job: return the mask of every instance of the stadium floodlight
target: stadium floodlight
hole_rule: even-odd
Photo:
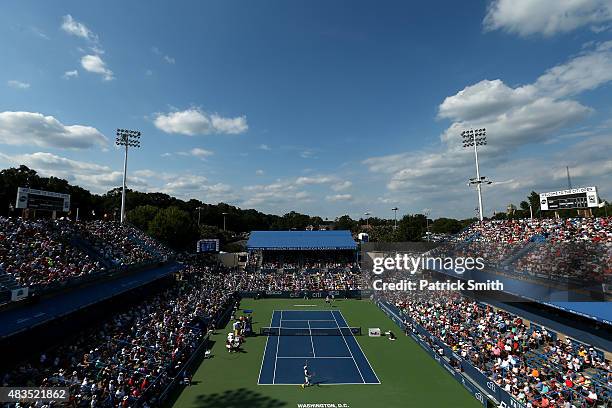
[[[204,208],[200,206],[199,205],[196,209],[198,210],[198,227],[200,227],[201,217],[201,210]]]
[[[431,211],[430,209],[424,209],[423,211],[426,218],[426,240],[429,241],[429,224],[428,222]]]
[[[225,233],[226,229],[226,216],[230,213],[224,212],[222,213],[223,217],[223,230]]]
[[[463,139],[463,147],[468,148],[473,147],[475,156],[476,172],[476,178],[470,178],[468,185],[476,185],[477,189],[479,206],[478,208],[480,221],[483,221],[482,187],[480,186],[483,184],[492,184],[492,182],[485,177],[481,177],[480,174],[478,158],[478,146],[483,146],[487,145],[486,134],[486,128],[481,128],[479,129],[470,129],[462,131],[461,135]]]
[[[394,211],[394,230],[398,229],[397,228],[397,213],[398,209],[399,208],[395,207],[390,210]]]
[[[366,225],[369,230],[369,218],[370,212],[367,212],[367,210],[364,214],[366,217],[366,224],[368,225]]]
[[[140,142],[141,132],[136,130],[117,129],[116,134],[116,145],[125,147],[124,167],[122,191],[121,206],[120,222],[123,223],[125,218],[125,207],[126,187],[127,169],[128,151],[129,147],[136,148],[140,148]]]

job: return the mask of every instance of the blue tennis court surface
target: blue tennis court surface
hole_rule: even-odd
[[[313,376],[310,381],[314,384],[381,384],[354,336],[349,334],[346,330],[349,326],[340,311],[274,311],[270,327],[307,330],[326,329],[336,329],[342,334],[338,335],[274,335],[268,337],[261,366],[258,384],[263,385],[299,385],[304,382],[303,367],[306,360]]]

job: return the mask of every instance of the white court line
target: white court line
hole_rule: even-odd
[[[333,385],[380,385],[381,383],[368,360],[368,363],[374,374],[379,382],[375,383],[371,382],[345,383],[333,383],[325,384],[326,386]],[[298,386],[303,384],[275,383],[275,375],[274,373],[273,383],[261,383],[260,384],[258,380],[258,385],[266,386],[277,385]],[[359,371],[359,367],[358,367],[349,347],[349,352],[351,352],[351,357],[316,357],[316,359],[352,359]],[[304,359],[306,360],[314,357],[278,357],[278,344],[277,342],[277,349],[275,357],[275,372],[276,370],[276,363],[277,359],[288,359],[292,358],[299,359]],[[334,321],[339,329],[340,327],[336,318],[332,311],[326,310],[323,311],[331,313],[335,320],[324,320],[327,321]],[[273,321],[273,317],[275,312],[281,312],[281,320],[283,311],[274,310],[270,324],[271,325]],[[265,357],[265,349],[264,351],[264,355],[262,359],[262,368]],[[266,349],[268,344],[268,339],[266,343]],[[359,347],[362,352],[361,347],[357,341]],[[348,345],[345,338],[345,343]],[[363,354],[366,359],[367,361],[367,357]],[[261,368],[260,370],[260,377],[261,375]],[[298,304],[293,306],[299,306]],[[308,305],[309,307],[312,305]],[[280,341],[280,337],[278,340]]]
[[[358,383],[321,383],[325,386],[338,385],[380,385],[380,383],[370,383],[360,382]],[[276,385],[276,386],[280,385],[293,386],[299,386],[303,384],[299,383],[301,384],[294,383],[296,384],[288,383],[281,383],[271,384],[267,383],[269,384],[259,384],[257,385],[269,386]]]
[[[271,337],[267,337],[264,352],[262,358],[258,380],[258,385],[260,385],[259,380],[260,380],[263,367],[263,364],[265,360],[267,348],[268,347],[269,339]],[[271,326],[273,322],[274,310],[271,319],[270,324]]]
[[[287,322],[294,321],[298,321],[303,322],[301,321],[319,322],[335,322],[335,320],[331,319],[322,320],[320,319],[285,319],[281,321],[283,321]]]
[[[313,356],[314,357],[316,358],[316,355],[314,347],[313,339],[312,335],[312,331],[310,327],[310,321],[308,321],[309,330],[311,343]]]
[[[280,341],[282,336],[278,336],[277,345],[275,356],[274,369],[273,376],[273,380],[272,384],[276,383],[275,382],[276,368],[277,367],[278,353]],[[280,319],[282,322],[282,315],[283,311],[280,311]]]
[[[332,312],[332,316],[333,315],[339,330],[340,330],[341,334],[342,337],[349,352],[358,371],[363,383],[366,383],[364,378],[355,360],[352,352],[344,335],[336,318],[334,314]]]
[[[360,345],[358,340],[357,340],[354,335],[353,338],[357,344],[361,352],[369,366],[376,379],[378,382],[378,384],[381,384],[380,380],[377,375],[370,362]],[[348,323],[340,311],[340,314],[345,322],[345,323],[349,324]],[[374,383],[367,383],[370,384],[376,384]]]
[[[280,326],[276,327],[269,327],[267,328],[274,329],[282,329],[301,330],[310,330],[310,328],[308,327],[285,327]],[[324,328],[311,328],[314,330],[319,330],[334,329],[335,331],[335,327],[326,327]],[[344,329],[350,329],[350,327],[341,327]]]
[[[302,359],[309,360],[314,358],[315,359],[352,359],[352,357],[348,356],[339,356],[319,357],[294,357],[288,356],[286,357],[276,357],[279,359]]]

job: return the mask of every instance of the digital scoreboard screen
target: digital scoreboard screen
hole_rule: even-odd
[[[219,252],[219,239],[202,239],[197,242],[197,252],[200,253],[212,253]]]
[[[41,209],[53,211],[63,211],[64,205],[64,199],[59,197],[52,197],[35,194],[30,193],[28,197],[28,208],[33,209]]]
[[[596,207],[599,205],[599,200],[596,187],[585,187],[581,188],[578,188],[540,194],[540,202],[542,210],[584,209]]]
[[[46,191],[27,188],[19,187],[17,193],[16,208],[53,211],[66,212],[70,211],[70,195],[66,194]]]

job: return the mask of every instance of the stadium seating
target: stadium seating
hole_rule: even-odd
[[[206,336],[207,322],[214,320],[229,306],[234,294],[233,276],[220,274],[211,267],[189,266],[172,286],[161,293],[109,318],[77,338],[51,350],[46,351],[36,359],[25,361],[13,370],[0,374],[0,386],[20,385],[69,387],[74,400],[71,406],[137,406],[155,406],[157,399],[167,386],[181,371],[185,362]]]
[[[502,221],[486,221],[473,224],[458,235],[456,239],[455,255],[468,256],[482,256],[489,266],[506,272],[533,279],[555,280],[573,283],[612,283],[612,218],[603,218],[537,219],[526,219]]]
[[[599,401],[612,400],[611,388],[612,374],[610,363],[603,355],[592,347],[568,339],[562,340],[545,329],[528,325],[518,316],[468,299],[452,291],[443,295],[420,293],[418,297],[409,298],[405,295],[389,295],[394,303],[408,316],[464,358],[469,360],[493,381],[523,403],[529,403],[533,406],[541,406],[544,398],[549,406],[563,407],[566,401],[578,407],[594,406],[592,399],[594,393]]]
[[[171,251],[133,227],[125,226],[112,222],[95,221],[82,223],[65,220],[34,220],[0,217],[0,288],[28,287],[36,289],[40,289],[88,275],[103,273],[111,269],[122,268],[130,266],[155,262],[173,256]]]

